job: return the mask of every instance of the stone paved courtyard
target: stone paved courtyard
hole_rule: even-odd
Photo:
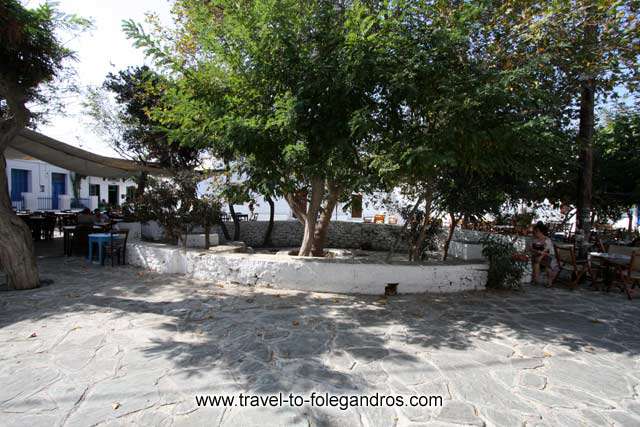
[[[0,292],[0,424],[4,426],[177,425],[269,426],[280,425],[356,426],[431,425],[640,425],[640,300],[629,301],[621,294],[533,287],[522,293],[487,292],[445,296],[399,296],[389,298],[299,293],[197,282],[174,276],[161,276],[128,267],[89,267],[79,259],[46,258],[40,261],[43,277],[56,282],[34,291]],[[254,394],[294,393],[443,395],[443,408],[360,408],[347,411],[315,407],[262,409],[196,407],[195,394],[240,393]]]

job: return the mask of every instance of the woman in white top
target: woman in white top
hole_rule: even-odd
[[[553,243],[547,235],[548,229],[544,223],[538,222],[533,228],[533,238],[531,251],[532,253],[532,282],[537,284],[540,273],[541,267],[546,267],[547,279],[546,287],[551,287],[559,271],[559,266],[557,261]]]

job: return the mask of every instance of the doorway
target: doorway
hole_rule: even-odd
[[[58,173],[52,173],[51,177],[52,175],[51,209],[56,210],[59,208],[59,195],[66,195],[66,174]]]
[[[119,205],[118,201],[119,193],[119,187],[116,185],[109,185],[108,188],[108,203],[110,206],[114,206],[114,207]]]

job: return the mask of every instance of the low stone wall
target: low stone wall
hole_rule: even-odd
[[[332,221],[329,225],[326,247],[335,248],[377,250],[386,251],[392,247],[401,233],[402,226],[398,225],[381,224],[341,221]],[[271,238],[273,247],[298,247],[302,241],[303,233],[303,226],[297,221],[291,220],[287,221],[274,221],[274,225]],[[252,247],[262,247],[269,221],[241,221],[240,226],[240,240]],[[163,229],[155,220],[142,224],[142,235],[147,241],[163,241]],[[472,241],[477,242],[490,233],[471,230],[458,229],[454,231],[453,241],[459,241],[463,242]],[[447,234],[447,230],[443,229],[436,238],[436,244],[439,250],[443,249]],[[529,237],[516,237],[515,246],[520,250],[524,250],[528,241]],[[211,227],[211,233],[218,233],[220,245],[227,243],[220,226]],[[403,239],[399,239],[396,250],[400,252],[407,250],[407,242]],[[233,236],[233,222],[226,222],[226,226],[229,233]],[[204,233],[201,227],[196,227],[192,233]],[[510,236],[493,235],[499,238],[513,240]]]
[[[258,254],[214,253],[195,250],[185,250],[166,244],[144,242],[130,245],[127,251],[127,257],[130,264],[142,267],[165,274],[181,274],[198,279],[295,290],[321,292],[371,294],[383,294],[387,283],[398,283],[398,293],[445,293],[485,289],[487,265],[481,263],[449,265],[445,264],[423,265],[399,264],[376,264],[345,261]]]
[[[375,250],[388,250],[393,244],[401,232],[402,227],[397,225],[381,224],[340,221],[332,221],[329,225],[327,240],[327,247]],[[271,237],[273,247],[298,247],[303,239],[303,225],[297,221],[275,221]],[[240,226],[240,240],[252,247],[258,247],[262,246],[268,225],[268,221],[241,221]],[[142,231],[145,239],[153,241],[163,241],[162,227],[156,221],[151,221],[142,225]],[[211,227],[211,233],[218,233],[221,245],[227,242],[220,226]],[[233,236],[233,222],[225,222],[228,232]],[[406,243],[400,239],[397,250],[402,250],[406,247]],[[203,233],[202,227],[196,227],[192,233]]]
[[[485,258],[482,254],[482,245],[478,244],[470,243],[462,241],[457,241],[453,240],[450,245],[449,250],[449,256],[460,259],[465,260],[481,260]]]
[[[531,239],[529,236],[510,236],[480,231],[457,228],[454,232],[452,241],[465,242],[477,242],[490,235],[498,239],[501,239],[505,241],[512,241],[518,251],[524,251]]]

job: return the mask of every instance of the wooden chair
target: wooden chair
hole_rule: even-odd
[[[626,246],[617,245],[611,244],[608,249],[608,253],[613,254],[620,255],[631,256],[636,249],[637,251],[637,248]]]
[[[54,233],[56,227],[57,221],[55,214],[50,213],[46,213],[44,221],[43,220],[42,235],[43,239],[48,240],[52,240]]]
[[[110,256],[111,260],[111,265],[114,267],[116,256],[119,264],[126,264],[126,244],[128,237],[129,229],[125,229],[123,230],[114,230],[110,232],[110,237],[109,242],[106,243],[103,249],[103,256],[101,260],[101,264],[104,265],[105,259]]]
[[[588,274],[591,280],[591,286],[595,288],[599,288],[599,283],[603,282],[603,274],[605,267],[602,263],[602,259],[595,257],[596,258],[589,257],[587,265],[588,269]],[[591,251],[599,252],[603,253],[607,252],[606,248],[602,241],[598,235],[596,235],[590,250]]]
[[[569,285],[571,289],[576,289],[584,275],[589,272],[589,266],[586,260],[576,260],[575,246],[571,245],[554,245],[557,260],[560,270],[559,274],[563,271],[567,271],[571,273],[571,281]]]
[[[72,236],[71,247],[71,252],[76,254],[84,256],[88,255],[88,235],[94,232],[92,225],[82,224],[76,226]]]
[[[629,300],[633,299],[632,298],[632,289],[640,285],[640,251],[633,251],[631,257],[629,265],[626,269],[621,272],[621,277],[624,284],[624,290]]]

